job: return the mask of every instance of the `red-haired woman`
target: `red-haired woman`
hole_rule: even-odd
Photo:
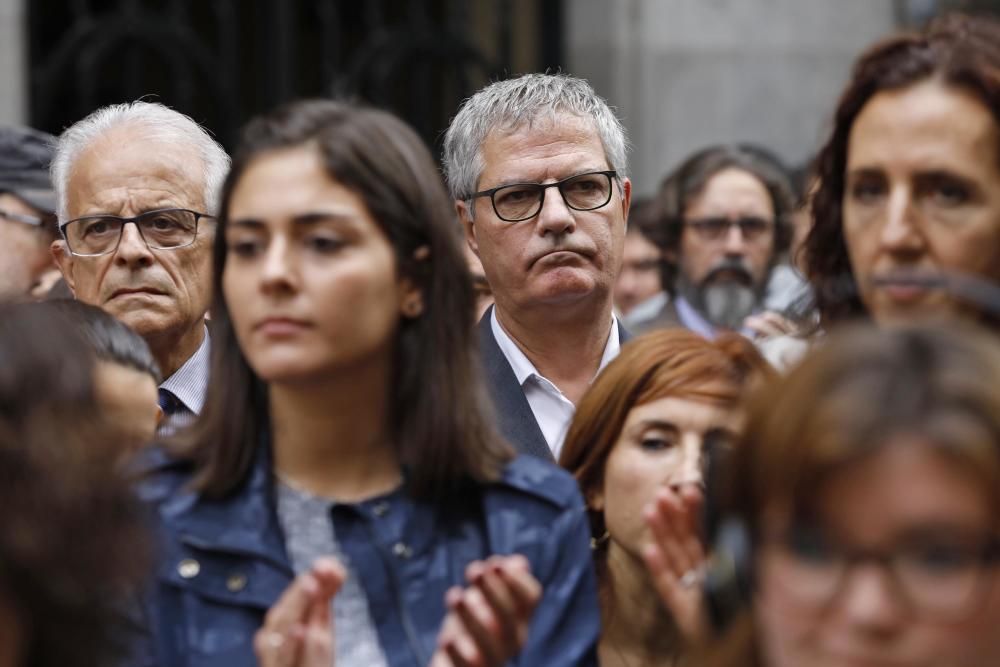
[[[685,329],[655,331],[630,342],[599,376],[581,402],[567,436],[560,462],[579,481],[590,515],[604,626],[598,650],[602,666],[673,665],[683,652],[685,640],[701,633],[704,624],[697,585],[704,557],[697,530],[697,516],[702,494],[702,466],[707,441],[722,443],[738,435],[741,420],[740,399],[747,385],[774,373],[752,345],[740,335],[725,334],[711,342]],[[643,510],[656,501],[668,521],[655,523],[661,539],[653,540]],[[660,572],[671,570],[676,576],[651,578],[644,557]],[[656,581],[665,604],[650,592]],[[654,541],[668,545],[666,552],[652,548]]]

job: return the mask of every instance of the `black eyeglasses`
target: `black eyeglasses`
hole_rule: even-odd
[[[567,207],[579,211],[589,211],[603,207],[610,201],[612,190],[612,179],[617,176],[616,169],[579,174],[550,184],[532,183],[521,183],[502,186],[471,194],[468,199],[490,196],[495,214],[502,220],[509,222],[517,222],[529,219],[538,214],[542,207],[546,189],[556,187],[559,191]]]
[[[782,536],[774,536],[765,542],[765,547],[771,555],[775,576],[801,604],[819,607],[827,606],[844,587],[845,581],[853,569],[865,563],[876,564],[889,577],[897,596],[914,611],[926,617],[954,620],[964,618],[976,611],[1000,562],[1000,543],[994,538],[968,541],[945,536],[925,539],[884,551],[847,548],[830,542],[822,532],[813,527],[799,527]]]
[[[106,215],[85,216],[62,224],[60,230],[71,253],[78,256],[98,256],[113,253],[118,247],[126,224],[134,223],[148,248],[154,250],[172,250],[192,245],[197,237],[198,225],[201,218],[215,218],[209,215],[185,209],[161,209],[147,212],[131,218]]]
[[[715,241],[723,239],[728,235],[730,228],[734,226],[738,227],[745,241],[755,241],[762,237],[774,227],[774,222],[760,217],[747,216],[736,219],[731,219],[724,217],[714,217],[690,220],[684,222],[685,226],[692,228],[698,236],[707,241]]]

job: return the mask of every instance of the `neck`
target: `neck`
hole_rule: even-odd
[[[496,312],[499,323],[539,372],[559,388],[572,402],[577,403],[589,386],[598,371],[611,332],[612,312],[610,299],[565,310],[560,307],[549,307],[526,312],[506,308],[498,302]]]
[[[160,369],[162,378],[165,379],[171,376],[187,361],[195,354],[205,338],[205,325],[200,319],[196,326],[189,330],[179,339],[172,337],[146,337],[145,339]]]
[[[618,664],[639,665],[672,665],[678,647],[676,632],[667,631],[673,624],[657,595],[651,593],[654,589],[644,564],[611,540],[608,546],[607,565],[608,578],[607,594],[602,597],[604,630],[601,639],[601,653]]]
[[[289,384],[272,383],[268,389],[275,471],[287,482],[312,494],[345,502],[358,501],[388,492],[400,484],[401,473],[397,455],[389,439],[387,399],[389,377],[388,364],[377,364],[377,367],[357,368],[317,382]]]

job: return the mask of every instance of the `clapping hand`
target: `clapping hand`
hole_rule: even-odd
[[[667,488],[660,489],[655,498],[643,512],[653,540],[644,550],[643,557],[651,574],[655,589],[683,635],[689,642],[701,641],[707,633],[708,623],[701,587],[706,559],[698,528],[702,497],[700,489],[693,485],[685,485],[679,490]]]
[[[346,571],[335,558],[321,558],[316,560],[310,571],[300,574],[267,613],[264,624],[254,637],[254,649],[261,667],[332,667],[334,654],[330,612],[331,600],[346,579]]]
[[[521,651],[527,638],[529,622],[542,594],[541,586],[531,573],[527,559],[519,555],[491,557],[485,561],[475,561],[466,568],[467,588],[453,587],[445,594],[448,611],[438,638],[438,647],[429,667],[500,667]]]

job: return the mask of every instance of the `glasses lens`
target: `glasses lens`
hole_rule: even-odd
[[[717,240],[723,238],[730,226],[729,220],[725,218],[710,218],[691,221],[687,224],[694,229],[698,235],[707,240]]]
[[[766,219],[751,217],[740,219],[737,223],[744,238],[748,241],[752,241],[761,237],[770,228],[770,224]]]
[[[493,195],[493,204],[498,217],[508,221],[518,221],[532,217],[539,211],[541,200],[539,194],[541,187],[533,184],[519,184],[498,189]]]
[[[764,576],[768,576],[770,581],[780,581],[789,594],[804,604],[812,606],[821,606],[833,597],[842,578],[845,567],[845,559],[829,543],[819,530],[803,527],[791,530],[786,537],[776,542],[765,552],[769,555],[762,561],[765,567]]]
[[[66,239],[70,249],[75,253],[83,255],[99,255],[113,251],[120,237],[123,223],[120,218],[102,216],[78,219],[67,224],[65,228]]]
[[[194,213],[184,210],[161,210],[147,213],[139,217],[137,221],[143,236],[150,248],[159,249],[167,249],[187,245],[193,242],[196,235],[197,217]]]
[[[893,564],[898,581],[907,597],[917,609],[925,614],[949,618],[959,617],[970,613],[987,566],[982,550],[965,545],[942,542],[906,548],[895,555]]]
[[[566,180],[559,187],[566,203],[571,208],[583,211],[596,209],[608,203],[611,193],[611,178],[608,174],[596,173],[590,173],[577,176]]]

